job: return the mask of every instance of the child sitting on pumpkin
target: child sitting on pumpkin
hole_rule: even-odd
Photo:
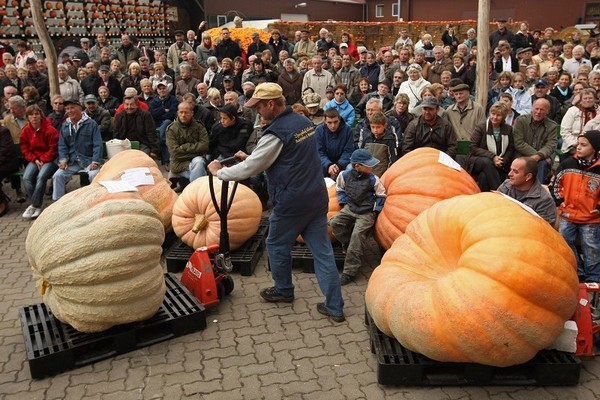
[[[336,192],[339,204],[344,208],[329,221],[333,234],[346,250],[346,254],[343,272],[340,279],[342,286],[354,280],[361,264],[361,257],[372,247],[378,253],[379,249],[373,238],[372,229],[376,219],[376,215],[381,211],[386,198],[385,189],[377,176],[372,173],[372,168],[380,162],[367,149],[357,149],[352,153],[350,161],[353,168],[344,171],[338,175]]]

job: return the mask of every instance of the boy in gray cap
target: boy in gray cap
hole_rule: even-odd
[[[352,169],[347,170],[338,175],[336,191],[339,203],[343,208],[329,222],[334,236],[341,242],[346,251],[344,267],[340,280],[341,285],[345,285],[353,281],[362,263],[362,256],[373,251],[379,252],[379,248],[373,239],[372,231],[377,215],[383,207],[386,197],[385,188],[377,176],[372,173],[373,167],[380,162],[367,149],[357,149],[352,153],[351,160]]]

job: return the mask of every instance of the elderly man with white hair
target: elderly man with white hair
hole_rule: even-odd
[[[68,68],[63,64],[58,64],[57,68],[58,72],[59,80],[59,87],[60,93],[64,100],[70,100],[72,99],[77,101],[81,104],[83,104],[84,93],[78,81],[72,78],[68,74]]]
[[[583,57],[585,52],[585,48],[581,45],[576,45],[573,49],[572,53],[573,57],[564,61],[563,70],[569,73],[574,78],[577,76],[579,69],[582,65],[586,64],[592,67],[591,61]]]

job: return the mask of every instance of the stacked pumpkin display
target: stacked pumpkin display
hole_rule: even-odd
[[[165,231],[170,225],[172,209],[177,196],[170,187],[153,160],[141,151],[129,150],[118,154],[104,165],[91,185],[79,189],[68,194],[47,208],[33,224],[26,239],[26,250],[37,286],[43,296],[44,302],[57,318],[83,332],[99,332],[116,325],[148,319],[156,313],[162,303],[166,289],[160,260]],[[118,180],[123,171],[138,167],[148,167],[155,180],[155,185],[138,186],[138,192],[110,193],[96,182],[106,180]]]
[[[377,223],[377,236],[388,250],[370,278],[366,293],[366,306],[376,325],[384,333],[395,338],[405,347],[438,361],[471,362],[503,367],[526,362],[554,341],[575,309],[578,289],[575,256],[561,236],[544,220],[526,211],[515,202],[497,193],[477,193],[476,186],[465,171],[454,170],[437,162],[439,151],[432,149],[418,149],[402,158],[381,178],[388,191],[388,198]]]

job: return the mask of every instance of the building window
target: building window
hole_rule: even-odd
[[[398,6],[399,4],[397,2],[392,4],[392,16],[397,17],[399,15],[398,10]]]
[[[225,24],[229,21],[227,21],[227,16],[225,15],[217,15],[217,26],[220,26]]]
[[[384,16],[384,5],[382,4],[377,4],[375,7],[375,14],[376,18],[383,18]]]

